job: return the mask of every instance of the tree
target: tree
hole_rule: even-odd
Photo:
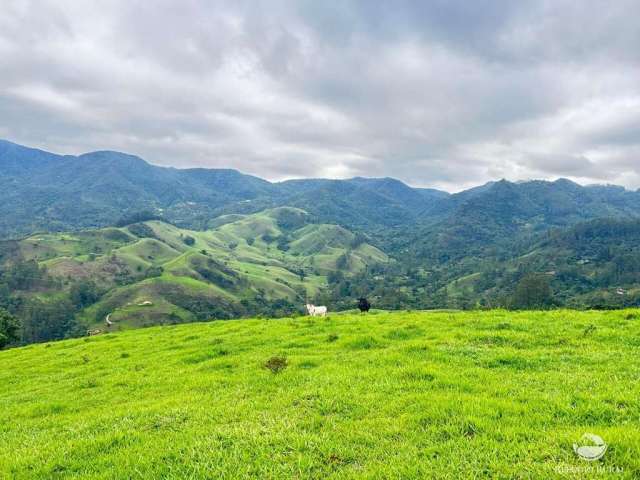
[[[339,270],[344,270],[348,269],[349,265],[349,258],[347,253],[343,253],[345,254],[340,255],[336,261],[336,269]]]
[[[100,293],[96,285],[93,281],[80,281],[73,285],[70,290],[70,300],[77,309],[81,309],[91,305],[100,299]]]
[[[28,260],[30,261],[18,262],[11,266],[3,275],[5,283],[13,290],[27,290],[46,281],[46,268],[41,268],[35,260]]]
[[[73,306],[69,300],[63,300],[52,302],[46,302],[32,298],[25,307],[22,316],[22,340],[27,343],[32,343],[64,338],[76,333],[77,327],[75,323],[73,314],[74,310]]]
[[[356,249],[361,245],[366,243],[367,242],[367,238],[363,233],[359,232],[358,231],[355,236],[350,245],[351,249]]]
[[[140,238],[156,238],[155,232],[151,227],[144,223],[136,223],[131,225],[126,228],[130,231],[129,232],[136,236]]]
[[[18,339],[19,325],[18,321],[15,317],[5,310],[0,308],[0,349],[4,348],[4,347]]]
[[[553,302],[552,293],[548,276],[543,274],[527,274],[519,281],[514,292],[511,303],[512,309],[542,309],[549,308]]]

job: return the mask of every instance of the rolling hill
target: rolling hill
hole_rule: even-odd
[[[293,318],[233,321],[159,327],[37,345],[0,352],[0,477],[17,479],[162,478],[168,479],[251,478],[603,478],[632,479],[640,477],[639,384],[636,377],[640,327],[638,311],[580,312],[565,310],[552,312],[408,312],[332,315],[327,319]],[[572,447],[586,432],[600,435],[609,446],[603,459],[594,464],[577,458]],[[603,469],[595,475],[578,473],[590,467]]]
[[[111,330],[140,326],[249,315],[279,307],[285,311],[299,309],[307,300],[320,297],[327,284],[327,275],[338,270],[347,275],[356,274],[373,265],[389,262],[385,254],[348,230],[335,225],[312,223],[311,215],[300,209],[280,207],[251,215],[236,215],[229,218],[221,217],[215,229],[203,231],[185,230],[160,221],[148,221],[119,228],[115,227],[67,233],[36,234],[17,242],[6,242],[5,251],[11,247],[11,253],[4,260],[7,268],[18,262],[33,262],[46,271],[47,281],[16,289],[22,299],[37,298],[45,302],[54,302],[76,285],[89,283],[96,294],[90,305],[82,305],[76,316],[85,327],[103,327],[107,318],[112,323]]]

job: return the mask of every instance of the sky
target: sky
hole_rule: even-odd
[[[271,180],[306,177],[392,176],[412,185],[456,191],[501,178],[512,180],[569,178],[580,183],[611,183],[639,189],[640,185],[640,1],[598,1],[402,0],[322,1],[102,0],[3,0],[0,15],[0,138],[59,153],[75,154],[104,149],[133,153],[159,166],[233,168]]]

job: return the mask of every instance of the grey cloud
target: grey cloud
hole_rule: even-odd
[[[117,0],[101,3],[67,0],[7,1],[0,18],[0,134],[10,140],[68,153],[106,148],[124,150],[162,165],[230,167],[275,180],[303,176],[394,176],[411,184],[456,190],[500,177],[512,179],[569,177],[582,182],[617,182],[639,188],[640,50],[639,3],[631,1],[430,1],[381,2],[365,0],[333,2],[270,0],[241,1],[163,0],[154,3]]]

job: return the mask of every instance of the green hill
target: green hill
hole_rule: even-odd
[[[0,351],[0,478],[25,479],[144,478],[189,479],[222,478],[600,478],[632,479],[640,477],[640,388],[637,377],[637,354],[640,336],[640,311],[598,312],[569,311],[514,313],[501,311],[456,313],[385,313],[332,315],[327,319],[295,318],[231,321],[150,328]],[[583,462],[571,448],[586,433],[599,434],[609,445],[605,456],[597,463]],[[603,469],[598,475],[578,473],[590,467]]]
[[[60,234],[56,233],[34,235],[18,242],[5,243],[4,267],[9,270],[22,262],[34,262],[42,271],[47,281],[25,283],[24,287],[13,287],[17,300],[27,301],[36,298],[45,302],[59,302],[60,298],[81,284],[89,284],[95,293],[93,301],[80,305],[76,317],[85,328],[104,328],[108,316],[112,330],[157,324],[176,323],[212,318],[228,318],[263,313],[282,314],[301,308],[307,300],[317,298],[327,286],[327,275],[337,271],[347,276],[363,272],[367,267],[388,261],[387,256],[362,238],[337,225],[313,224],[309,215],[300,209],[281,207],[250,215],[236,215],[212,230],[191,231],[158,221],[149,221],[120,228],[110,228]],[[20,272],[15,276],[28,279],[31,274]],[[17,308],[18,314],[26,309]]]

